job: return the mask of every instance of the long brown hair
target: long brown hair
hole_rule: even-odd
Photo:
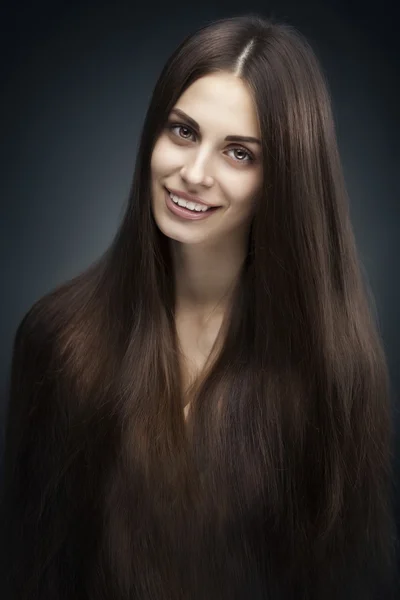
[[[6,521],[10,523],[8,555],[17,598],[214,599],[249,597],[249,585],[272,598],[343,598],[357,590],[370,599],[379,587],[391,585],[395,551],[391,491],[392,427],[388,370],[370,290],[358,257],[336,138],[328,86],[313,49],[295,27],[252,14],[210,22],[182,41],[165,65],[156,84],[144,122],[127,210],[111,246],[90,268],[37,301],[22,320],[15,337],[6,446]],[[169,241],[155,225],[150,202],[150,155],[177,98],[198,78],[219,71],[235,73],[246,82],[254,98],[261,129],[264,182],[249,236],[248,251],[233,297],[219,351],[198,383],[187,423],[184,418],[175,317],[175,290]]]

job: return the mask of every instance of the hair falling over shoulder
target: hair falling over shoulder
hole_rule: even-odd
[[[6,441],[5,529],[8,542],[6,565],[14,600],[113,599],[223,600],[244,598],[240,591],[255,582],[263,598],[326,600],[351,597],[374,598],[378,586],[390,588],[395,557],[391,489],[392,430],[388,368],[368,286],[363,276],[349,214],[349,206],[336,139],[328,87],[315,55],[303,36],[291,26],[251,14],[212,22],[184,39],[165,65],[156,84],[145,119],[127,209],[111,246],[92,267],[37,301],[23,319],[15,336]],[[235,72],[247,82],[256,102],[262,132],[264,185],[249,237],[248,255],[237,286],[220,351],[198,387],[187,423],[183,417],[174,316],[175,289],[169,245],[153,220],[150,208],[150,155],[172,105],[196,78],[217,71]]]

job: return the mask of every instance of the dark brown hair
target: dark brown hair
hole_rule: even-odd
[[[338,149],[327,82],[311,46],[293,26],[251,14],[210,22],[182,42],[166,63],[157,82],[146,114],[127,210],[111,246],[90,268],[37,301],[19,324],[14,343],[6,443],[5,515],[8,567],[14,599],[214,599],[251,598],[250,588],[269,598],[344,599],[359,590],[364,600],[391,583],[394,560],[394,533],[391,492],[392,427],[388,370],[371,294],[358,257]],[[151,211],[150,160],[154,145],[176,100],[196,79],[214,72],[232,72],[245,81],[254,99],[261,128],[264,184],[250,231],[247,256],[234,291],[232,308],[226,318],[220,350],[197,384],[191,413],[185,423],[178,362],[179,352],[174,318],[175,292],[169,241],[157,227]]]

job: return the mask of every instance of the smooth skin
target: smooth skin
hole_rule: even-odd
[[[185,119],[171,111],[168,121],[154,148],[151,161],[152,183],[152,208],[155,221],[160,229],[171,241],[174,259],[178,305],[192,310],[200,316],[208,313],[229,291],[229,287],[236,276],[245,257],[248,233],[256,198],[262,182],[261,146],[256,143],[224,142],[225,136],[234,135],[250,136],[260,139],[260,132],[255,105],[246,84],[238,77],[229,73],[219,73],[206,76],[195,81],[181,96],[174,107],[183,111],[199,124],[201,130],[195,131]],[[182,219],[170,213],[165,203],[165,186],[192,193],[221,208],[205,220],[191,221]]]
[[[181,96],[169,114],[168,120],[154,147],[151,160],[152,188],[152,210],[157,226],[170,239],[176,282],[176,317],[178,332],[192,375],[201,369],[217,335],[230,300],[230,291],[246,256],[248,235],[257,197],[262,185],[261,143],[225,140],[226,136],[250,136],[260,140],[260,129],[255,105],[247,85],[237,76],[224,72],[211,74],[196,80]],[[165,203],[165,187],[190,193],[219,208],[206,219],[196,221],[183,219],[171,213]],[[198,128],[181,114],[177,114],[173,109],[178,109],[197,122]],[[189,381],[191,377],[188,371],[184,381]]]

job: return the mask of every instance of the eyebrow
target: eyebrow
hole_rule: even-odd
[[[237,141],[255,143],[261,145],[260,139],[254,137],[248,136],[233,135],[225,136],[225,141]],[[179,116],[184,119],[195,129],[200,130],[200,126],[194,119],[189,116],[183,111],[177,108],[174,108],[170,111],[175,113]]]

